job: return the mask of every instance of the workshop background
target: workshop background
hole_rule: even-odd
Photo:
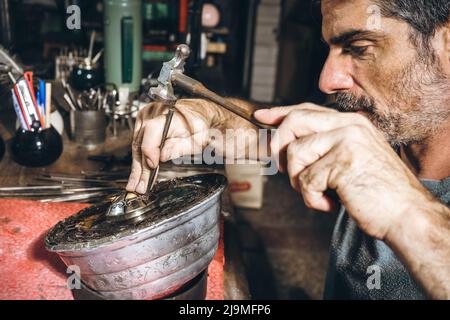
[[[286,105],[306,102],[325,103],[326,97],[317,89],[320,71],[327,54],[327,48],[321,40],[321,25],[320,10],[313,0],[141,0],[0,0],[1,27],[0,41],[0,198],[17,198],[50,203],[60,202],[95,203],[109,194],[124,189],[131,163],[130,147],[135,115],[151,100],[147,94],[150,87],[154,86],[163,62],[171,60],[178,44],[189,43],[191,54],[186,66],[186,74],[200,81],[208,88],[224,96],[240,98],[264,105]],[[244,167],[227,167],[230,183],[226,193],[231,199],[225,224],[225,237],[231,237],[230,242],[225,241],[225,272],[231,280],[223,288],[225,297],[264,299],[321,299],[327,266],[329,244],[335,216],[330,214],[316,213],[306,208],[300,196],[292,190],[286,175],[260,176],[258,164]],[[187,167],[168,163],[162,166],[162,177],[176,177],[194,172],[224,172],[224,165]],[[19,92],[15,97],[14,86],[31,88],[38,112],[34,114],[21,114],[22,98],[26,104],[27,97]],[[4,233],[9,221],[1,218],[0,225]],[[9,262],[1,255],[0,271]],[[34,134],[36,126],[44,128],[41,134]],[[234,265],[227,270],[227,263],[232,260]],[[232,290],[239,291],[241,295],[233,296]]]

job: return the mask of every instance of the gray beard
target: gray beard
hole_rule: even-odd
[[[443,73],[436,62],[431,65],[427,65],[422,62],[417,61],[407,66],[402,74],[394,78],[392,86],[392,99],[387,99],[389,108],[379,110],[374,98],[366,96],[357,97],[349,92],[336,93],[336,106],[339,111],[346,112],[363,111],[371,122],[383,133],[389,143],[394,147],[415,143],[419,143],[438,133],[447,122],[450,116],[450,80]]]

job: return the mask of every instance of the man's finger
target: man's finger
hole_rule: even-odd
[[[280,153],[286,150],[287,146],[293,141],[298,138],[315,133],[324,132],[355,125],[359,125],[364,127],[368,127],[372,131],[376,130],[370,127],[370,122],[362,116],[354,113],[324,112],[312,110],[292,110],[286,117],[274,135],[271,144],[272,154],[281,158]],[[284,163],[280,162],[281,168],[282,171],[284,167]]]
[[[275,107],[267,109],[263,109],[257,110],[254,114],[255,118],[260,122],[272,125],[279,125],[290,112],[294,110],[308,110],[320,112],[336,112],[335,110],[325,107],[320,106],[310,103],[303,103],[303,104],[281,107]]]
[[[342,142],[345,138],[345,129],[336,129],[331,131],[318,133],[302,137],[290,143],[287,150],[287,169],[292,186],[295,190],[300,191],[299,178],[298,180],[299,174],[308,167],[312,165],[327,154],[332,148]]]
[[[126,190],[130,192],[134,192],[139,182],[140,177],[142,169],[141,163],[142,159],[142,153],[141,149],[142,141],[144,130],[142,130],[142,126],[144,122],[144,120],[147,116],[150,109],[151,109],[152,105],[150,105],[140,111],[137,116],[133,132],[133,138],[131,147],[132,151],[132,158],[131,171],[126,188]]]
[[[136,188],[136,192],[140,193],[141,194],[145,194],[147,190],[147,186],[148,184],[151,171],[150,166],[149,168],[148,162],[146,157],[142,152],[141,165],[141,176],[140,174],[139,182]]]
[[[326,193],[327,189],[335,187],[334,181],[331,181],[332,177],[332,170],[336,167],[336,163],[338,156],[337,148],[332,148],[325,156],[308,167],[299,174],[297,178],[299,182],[301,192],[306,205],[313,209],[328,212],[334,211],[337,205]]]
[[[301,193],[306,206],[312,209],[325,212],[334,212],[337,208],[337,204],[329,197],[323,192],[319,192],[313,191],[306,189],[301,188]]]
[[[306,110],[296,110],[291,111],[285,118],[273,136],[270,145],[272,154],[275,158],[279,159],[278,163],[278,167],[280,171],[285,172],[287,158],[285,153],[286,153],[289,144],[298,138],[302,136],[309,135],[315,132],[311,130],[306,126],[301,126],[300,118],[306,115]]]
[[[142,166],[141,164],[142,158],[142,154],[141,147],[144,130],[142,128],[136,132],[131,146],[132,150],[132,160],[131,171],[126,188],[126,190],[130,192],[134,192],[139,182],[142,170]]]
[[[146,162],[151,169],[156,168],[159,162],[160,154],[160,146],[164,127],[166,120],[166,115],[161,115],[153,119],[146,121],[144,131],[141,147],[143,155],[146,157]],[[169,130],[168,137],[171,130],[173,126]]]

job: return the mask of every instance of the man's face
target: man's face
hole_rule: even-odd
[[[365,115],[383,132],[391,144],[395,145],[419,142],[431,136],[448,121],[450,114],[450,85],[449,70],[443,70],[439,56],[433,48],[428,52],[420,46],[416,46],[410,38],[411,32],[407,23],[396,19],[380,17],[376,6],[369,0],[349,0],[345,1],[322,0],[323,23],[322,27],[323,37],[330,47],[330,54],[323,68],[320,81],[320,87],[323,92],[336,95],[338,109],[342,111],[358,111]]]

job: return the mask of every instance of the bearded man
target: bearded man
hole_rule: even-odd
[[[293,188],[299,192],[308,206],[320,211],[332,211],[335,204],[326,191],[334,188],[342,203],[333,236],[324,298],[337,299],[450,299],[450,30],[449,0],[322,0],[321,5],[323,19],[322,32],[330,51],[322,71],[319,86],[324,93],[336,95],[337,111],[310,103],[259,110],[250,103],[234,99],[236,103],[253,111],[257,121],[279,126],[270,144],[271,155],[279,158],[279,169],[288,173]],[[189,99],[177,101],[177,109],[164,149],[158,150],[165,120],[165,107],[158,104],[151,104],[139,113],[134,134],[132,170],[127,187],[128,191],[145,192],[150,172],[158,163],[192,153],[195,148],[214,144],[207,133],[212,129],[253,128],[251,124],[209,101]],[[374,265],[381,271],[381,285],[374,289],[367,285],[368,271]],[[369,23],[378,9],[380,16],[376,23]],[[216,149],[227,148],[226,144]]]

